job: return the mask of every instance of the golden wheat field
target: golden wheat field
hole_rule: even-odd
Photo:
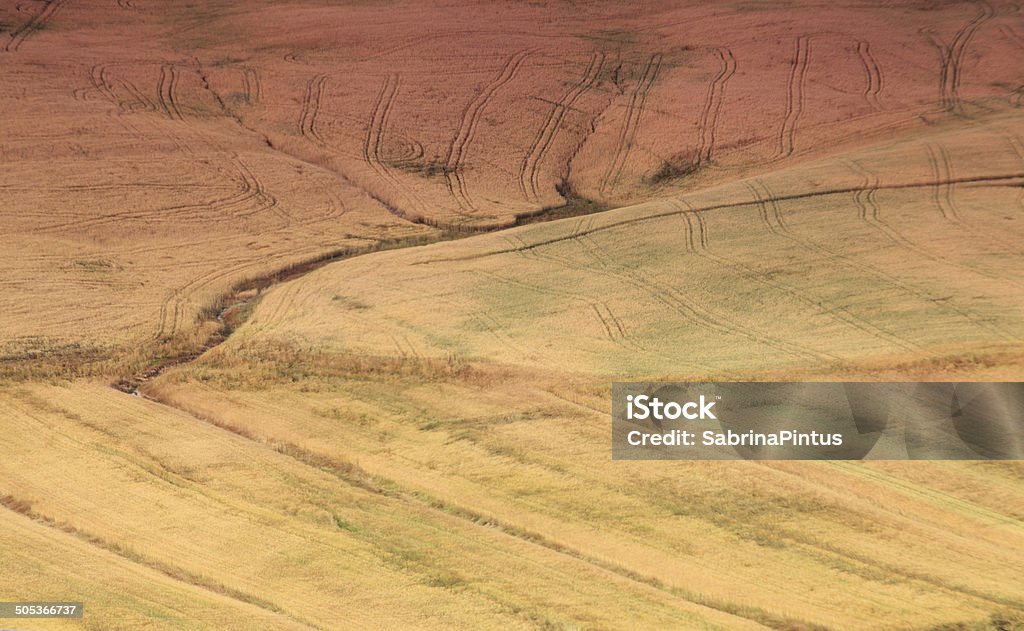
[[[711,629],[971,631],[1024,630],[1024,468],[1020,461],[645,462],[611,460],[611,382],[627,380],[1020,380],[1024,375],[1024,7],[1014,2],[590,2],[350,1],[0,0],[0,601],[83,601],[82,619],[0,619],[0,628],[28,629]]]

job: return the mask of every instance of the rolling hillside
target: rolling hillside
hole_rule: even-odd
[[[767,380],[1021,380],[1024,359],[1024,9],[1013,2],[908,2],[819,5],[808,2],[493,2],[30,0],[0,5],[0,431],[0,600],[81,600],[84,619],[3,622],[24,629],[555,629],[1024,630],[1024,466],[1019,462],[612,462],[610,382],[624,379]]]

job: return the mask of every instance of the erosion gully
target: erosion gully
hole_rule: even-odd
[[[311,259],[295,263],[270,273],[236,283],[230,290],[216,299],[210,308],[204,310],[209,316],[199,323],[217,322],[217,328],[199,347],[158,360],[138,373],[119,378],[111,384],[117,390],[137,396],[145,397],[140,388],[170,368],[193,362],[211,349],[221,344],[248,319],[253,307],[265,290],[282,283],[305,275],[330,263],[382,251],[417,247],[502,231],[532,223],[537,223],[607,211],[611,207],[575,195],[565,184],[557,188],[566,200],[565,204],[516,215],[512,222],[496,226],[471,227],[435,222],[428,219],[422,219],[411,222],[435,228],[436,233],[397,239],[384,239],[367,246],[346,248],[330,251]]]

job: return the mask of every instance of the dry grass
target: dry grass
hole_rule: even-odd
[[[0,376],[124,375],[193,343],[203,314],[240,280],[265,275],[334,251],[391,239],[439,236],[429,225],[475,230],[511,225],[546,209],[567,208],[577,213],[710,186],[951,121],[965,121],[1017,103],[1016,26],[1009,11],[984,14],[980,30],[959,51],[955,86],[939,60],[976,17],[974,7],[952,4],[924,12],[908,6],[815,7],[723,4],[715,9],[650,1],[627,16],[612,2],[587,6],[503,4],[485,19],[504,33],[479,32],[477,11],[431,3],[389,4],[387,21],[368,6],[262,2],[204,8],[90,1],[60,4],[34,19],[32,3],[0,9],[0,22],[16,35],[0,71],[5,167],[0,175],[4,229],[0,236]],[[422,24],[440,25],[424,36]]]
[[[1024,161],[1013,150],[1012,139],[1024,133],[1024,118],[1008,111],[983,121],[960,124],[684,196],[668,196],[643,204],[580,218],[524,227],[474,239],[364,257],[326,268],[268,293],[219,358],[242,352],[247,360],[275,360],[274,344],[282,344],[315,365],[320,357],[401,358],[404,369],[425,364],[475,361],[619,377],[674,375],[696,378],[762,374],[831,376],[890,373],[934,375],[1000,371],[1004,377],[1021,376],[1024,287],[1017,244],[1024,241],[1024,224],[1014,206],[1024,174]],[[345,308],[336,295],[361,308]]]
[[[0,7],[0,220],[0,427],[0,591],[15,599],[83,599],[86,619],[32,623],[39,629],[623,628],[988,630],[1021,628],[1024,474],[1021,463],[656,463],[610,461],[608,383],[620,378],[1019,379],[1023,374],[1024,116],[1020,107],[1019,18],[1009,7],[955,3],[895,3],[823,8],[812,3],[520,3],[468,6],[449,2],[165,3],[56,0]],[[130,388],[208,347],[142,387],[157,402],[114,391],[112,380]]]
[[[989,627],[999,611],[1024,607],[1007,551],[1021,549],[1019,465],[983,463],[629,463],[608,461],[607,379],[656,375],[711,378],[775,375],[830,379],[863,376],[966,378],[990,374],[1019,375],[1022,337],[1020,257],[1010,247],[1022,237],[1005,210],[1016,194],[1015,187],[987,185],[1020,179],[1019,155],[977,148],[983,139],[1018,134],[1019,116],[1011,112],[835,157],[686,196],[449,243],[367,256],[330,266],[269,291],[251,317],[226,344],[195,364],[173,370],[145,388],[151,396],[218,424],[240,428],[256,443],[301,445],[300,461],[355,462],[377,489],[507,533],[536,547],[553,550],[671,596],[776,628],[920,628],[950,623]],[[947,154],[960,182],[937,181],[929,146]],[[873,193],[862,187],[862,163],[878,174]]]
[[[292,456],[308,464],[354,462],[380,493],[415,506],[428,506],[467,522],[502,531],[532,547],[555,551],[660,592],[777,628],[869,628],[917,627],[957,620],[981,620],[996,610],[1023,606],[1014,578],[1021,548],[1019,466],[1015,464],[898,463],[863,465],[808,463],[615,463],[608,461],[608,422],[601,382],[568,375],[538,384],[529,371],[511,374],[500,384],[476,385],[457,379],[419,384],[403,375],[321,376],[297,382],[232,383],[234,369],[198,366],[178,369],[146,388],[151,395],[217,423],[241,428],[259,444],[303,446]],[[477,580],[477,570],[459,570],[468,585]],[[618,608],[606,602],[601,611]]]
[[[676,620],[746,626],[743,620],[677,598],[483,523],[478,523],[394,482],[381,489],[370,487],[357,468],[298,444],[225,431],[213,424],[98,385],[81,384],[63,387],[27,387],[3,393],[8,435],[17,448],[0,465],[5,488],[17,489],[18,506],[31,502],[20,518],[59,537],[72,536],[75,540],[190,586],[254,603],[257,609],[243,615],[251,624],[269,612],[281,617],[280,629],[294,621],[322,628],[437,627],[515,628],[535,626],[539,620],[558,628],[586,618],[601,626],[612,626],[617,612],[599,613],[597,604],[622,600],[645,626],[665,626]],[[97,606],[91,625],[120,615]],[[29,448],[29,438],[47,443],[47,450]],[[100,591],[117,577],[112,575],[93,589]],[[89,484],[76,484],[88,471]],[[387,601],[386,610],[372,604]],[[60,399],[60,409],[47,402]]]

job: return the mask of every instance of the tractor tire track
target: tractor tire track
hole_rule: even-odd
[[[506,331],[506,327],[489,312],[482,310],[473,311],[475,321],[490,335],[499,343],[515,354],[528,359],[530,356],[530,352],[523,348],[521,344],[516,342]]]
[[[368,165],[383,178],[390,180],[394,179],[383,162],[381,148],[388,116],[400,84],[400,78],[394,74],[386,76],[383,84],[373,104],[370,123],[368,127],[363,147],[363,156]]]
[[[602,303],[606,313],[620,341],[627,337],[627,333],[625,328],[621,321],[607,303]]]
[[[176,221],[192,220],[205,223],[212,219],[223,221],[251,216],[269,210],[290,221],[289,217],[273,195],[265,190],[261,181],[237,155],[233,154],[224,160],[234,167],[226,176],[234,182],[234,190],[232,194],[195,203],[159,207],[151,210],[138,210],[122,211],[99,217],[87,218],[42,226],[36,229],[41,232],[91,229],[108,224],[126,221],[142,221],[167,220],[172,215]]]
[[[939,52],[941,68],[939,88],[941,105],[944,110],[959,114],[963,113],[962,103],[959,92],[961,81],[961,74],[963,62],[968,46],[981,26],[995,15],[995,12],[987,2],[981,2],[979,14],[956,33],[951,44],[945,46],[931,30],[925,31]]]
[[[784,292],[797,301],[812,307],[819,315],[823,315],[834,321],[858,330],[870,336],[908,351],[920,353],[921,346],[910,342],[858,316],[840,305],[830,305],[809,296],[798,288],[776,280],[772,277],[766,275],[764,270],[713,252],[707,249],[701,213],[682,200],[671,200],[670,204],[684,211],[681,216],[686,220],[687,231],[685,237],[687,248],[690,252],[713,261],[716,265],[732,269],[745,280]],[[701,247],[695,247],[699,242],[695,238],[690,216],[700,219],[701,229],[700,236],[705,245]]]
[[[921,289],[907,283],[890,273],[873,265],[859,262],[847,255],[809,240],[803,239],[791,233],[783,222],[779,200],[763,182],[758,182],[766,198],[755,192],[755,203],[759,205],[767,204],[775,207],[773,213],[782,227],[776,234],[787,239],[807,251],[815,251],[825,256],[824,262],[845,266],[874,277],[906,294],[955,314],[970,321],[974,325],[984,328],[995,335],[1011,340],[1018,338],[1014,333],[1003,329],[969,311],[951,304],[926,289]]]
[[[387,164],[400,168],[403,166],[414,166],[424,158],[425,154],[425,149],[422,143],[414,138],[409,137],[398,133],[392,133],[388,135],[392,141],[391,150],[386,158]],[[385,156],[381,155],[383,161]]]
[[[928,143],[926,148],[930,165],[935,176],[935,183],[932,190],[934,204],[944,219],[953,224],[962,231],[989,243],[996,243],[1003,247],[1007,253],[1019,254],[1021,250],[1020,244],[1005,241],[991,233],[986,234],[964,221],[955,201],[955,187],[962,179],[954,177],[951,159],[945,148],[939,145]]]
[[[210,205],[213,210],[229,213],[231,217],[246,218],[268,210],[272,211],[290,224],[291,218],[274,195],[268,193],[259,177],[243,162],[237,154],[232,153],[231,158],[240,186],[239,199]]]
[[[262,83],[260,75],[257,69],[251,67],[243,69],[243,86],[246,103],[253,105],[257,104],[261,101],[263,94]]]
[[[456,201],[463,214],[473,214],[476,208],[469,195],[463,172],[465,164],[465,154],[476,133],[479,121],[483,112],[499,89],[515,78],[527,57],[534,51],[522,50],[512,55],[505,63],[497,76],[476,96],[463,109],[459,126],[449,145],[444,165],[444,172],[447,188]]]
[[[864,98],[868,105],[878,111],[884,111],[879,101],[879,95],[884,85],[884,79],[879,65],[870,50],[869,42],[860,40],[857,44],[857,52],[864,67],[867,80],[867,84],[865,88]]]
[[[519,279],[502,276],[496,273],[481,269],[475,269],[470,272],[505,285],[509,285],[540,294],[554,296],[560,299],[570,298],[582,304],[589,304],[593,297],[566,291],[557,291],[528,283]],[[485,331],[501,344],[524,358],[529,358],[529,352],[516,342],[504,331],[507,327],[500,326],[489,312],[479,311],[473,311],[475,321],[481,325],[481,330]],[[453,300],[443,300],[443,303],[460,308]],[[484,316],[490,320],[490,324],[485,323]]]
[[[928,144],[926,148],[928,156],[928,161],[935,177],[936,184],[933,190],[933,202],[945,220],[960,223],[960,217],[954,204],[953,197],[952,171],[950,158],[944,147]]]
[[[982,1],[979,15],[956,34],[948,53],[947,70],[948,78],[946,82],[948,93],[945,105],[950,109],[955,111],[961,109],[961,101],[959,93],[963,63],[967,49],[971,41],[984,22],[994,17],[995,12],[987,2]]]
[[[638,82],[630,96],[625,118],[619,133],[612,159],[599,185],[599,191],[602,196],[613,190],[619,179],[629,153],[635,141],[641,119],[644,113],[647,97],[659,73],[662,61],[662,56],[659,52],[649,58]]]
[[[139,110],[150,112],[156,112],[160,109],[154,101],[139,90],[135,84],[128,80],[118,81],[127,93],[128,92],[134,99],[134,102],[128,102],[128,111],[133,113]]]
[[[701,249],[707,249],[710,245],[708,230],[704,216],[702,212],[697,210],[692,214],[697,218],[699,229],[699,242]]]
[[[788,231],[783,222],[778,204],[765,185],[758,178],[744,183],[745,188],[750,192],[759,215],[759,219],[770,234],[777,235]]]
[[[909,247],[910,243],[881,219],[880,210],[875,198],[880,184],[879,178],[857,162],[852,160],[843,161],[849,169],[863,177],[862,187],[853,192],[853,200],[858,210],[859,219],[884,234],[894,243],[903,247]]]
[[[229,261],[221,261],[220,264],[236,264],[226,267],[222,267],[193,278],[183,285],[168,292],[162,302],[160,312],[160,322],[154,337],[157,341],[166,341],[171,339],[179,332],[184,310],[184,303],[187,298],[201,288],[220,279],[241,271],[260,263],[244,258],[237,258]]]
[[[627,333],[621,321],[614,313],[606,302],[590,303],[591,310],[597,318],[610,341],[619,346],[626,347]]]
[[[1021,161],[1024,162],[1024,141],[1017,134],[1010,134],[1007,138],[1011,148]],[[1022,186],[1018,192],[1017,199],[1017,203],[1021,210],[1024,211],[1024,186]]]
[[[880,209],[875,197],[880,185],[879,177],[854,160],[843,161],[849,169],[863,177],[862,189],[854,191],[853,200],[858,212],[858,217],[870,227],[884,236],[897,247],[908,250],[924,258],[940,265],[952,267],[1024,289],[1024,284],[1018,283],[1001,274],[995,274],[974,266],[954,261],[947,256],[939,256],[911,241],[881,218]]]
[[[178,79],[178,74],[175,66],[171,64],[166,64],[161,67],[158,83],[158,100],[161,108],[169,119],[174,120],[183,120],[183,116],[178,106],[176,99],[176,86]]]
[[[16,52],[28,37],[34,33],[44,28],[46,25],[63,6],[67,0],[48,0],[41,10],[27,21],[20,27],[10,33],[10,39],[3,49],[7,52]]]
[[[796,39],[794,58],[787,83],[787,93],[786,110],[778,136],[778,146],[775,159],[782,159],[792,156],[795,150],[795,142],[796,126],[805,105],[806,77],[810,54],[810,39],[805,36],[801,36]]]
[[[695,233],[692,219],[690,217],[690,213],[685,213],[681,215],[685,223],[686,229],[684,244],[688,253],[694,254],[698,251],[694,237]]]
[[[706,223],[702,213],[696,210],[681,200],[669,200],[669,204],[674,207],[682,209],[684,208],[689,211],[681,214],[686,226],[686,232],[684,242],[688,253],[696,254],[707,249],[709,245]],[[695,231],[694,220],[696,220],[696,229]]]
[[[616,341],[611,329],[604,315],[600,311],[598,303],[591,303],[591,308],[602,326],[608,339],[613,342]]]
[[[592,264],[583,263],[568,257],[534,251],[528,252],[534,257],[547,260],[573,270],[613,278],[633,287],[681,316],[695,326],[715,334],[743,337],[752,342],[769,347],[787,355],[800,357],[805,360],[834,362],[842,359],[830,353],[813,350],[764,333],[753,327],[742,324],[721,311],[703,305],[680,290],[648,277],[634,270],[630,270],[617,266],[600,252],[601,246],[592,240],[590,233],[584,231],[572,237],[581,247],[581,251],[591,259]],[[711,371],[716,367],[700,363],[699,368]]]
[[[109,75],[109,67],[105,64],[96,64],[90,70],[90,80],[93,86],[101,95],[118,108],[121,113],[133,113],[141,110],[152,112],[163,111],[164,107],[147,96],[133,83],[126,79],[111,79]],[[130,95],[131,99],[121,98],[115,89],[115,85],[119,85],[124,92]]]
[[[525,157],[520,166],[518,175],[520,189],[527,201],[538,202],[540,198],[539,185],[539,166],[561,129],[563,120],[567,112],[583,94],[593,87],[599,78],[605,63],[605,54],[599,51],[594,53],[581,79],[554,104],[537,135],[529,148]]]
[[[412,210],[412,215],[374,196],[377,201],[391,214],[410,222],[423,222],[422,203],[414,193],[403,186],[383,160],[383,141],[391,111],[400,86],[400,76],[396,74],[388,74],[385,78],[372,106],[371,115],[362,149],[362,158],[375,173],[408,201]]]
[[[317,130],[316,125],[317,117],[319,113],[324,90],[327,80],[327,75],[319,74],[308,81],[303,101],[299,122],[299,133],[303,137],[322,148],[326,146],[326,142]]]
[[[723,311],[702,305],[680,289],[669,286],[635,270],[616,269],[614,264],[598,253],[600,246],[587,235],[580,238],[590,242],[593,247],[584,249],[600,269],[586,265],[575,267],[581,271],[594,272],[617,278],[635,287],[697,326],[716,334],[738,336],[786,354],[814,361],[841,361],[840,357],[828,352],[821,352],[765,333],[758,327],[745,325],[727,315]]]
[[[735,74],[736,66],[736,61],[730,49],[722,47],[714,49],[721,62],[721,68],[709,86],[703,108],[698,122],[699,136],[698,146],[696,151],[698,164],[703,165],[709,164],[712,160],[718,122],[724,96],[725,87],[730,78]]]
[[[618,316],[614,314],[607,302],[594,303],[592,295],[577,293],[565,288],[554,289],[537,286],[509,279],[505,281],[545,295],[555,296],[561,299],[568,297],[580,304],[584,308],[589,308],[597,318],[608,340],[624,349],[642,352],[655,355],[665,359],[675,360],[676,357],[665,354],[661,349],[648,347],[636,341]],[[566,268],[581,270],[586,268],[579,266],[578,262],[567,257],[540,253],[528,249],[519,251],[520,255],[539,261],[546,265],[553,262]],[[581,238],[577,242],[591,257],[604,263],[608,260],[594,251],[597,245],[592,242],[586,242]],[[587,228],[580,227],[580,235],[586,235],[592,220],[586,222]],[[525,246],[521,238],[517,236],[508,240]],[[701,365],[704,370],[711,370],[710,365]]]
[[[769,233],[773,234],[777,234],[776,228],[770,220],[765,203],[762,201],[758,192],[751,183],[747,182],[744,186],[755,200],[755,207],[758,211],[759,219]]]
[[[471,260],[541,248],[568,240],[575,239],[582,235],[616,229],[625,226],[655,221],[689,212],[674,209],[669,211],[657,212],[642,216],[608,223],[585,232],[548,238],[520,246],[498,249],[482,253],[456,257],[444,257],[414,262],[411,265],[425,265],[446,262]],[[994,183],[1004,186],[1018,186],[1017,182],[1024,180],[1024,172],[959,178],[944,182],[931,181],[883,184],[878,187],[879,190],[912,190],[929,189],[943,183],[960,184],[987,184]],[[846,186],[784,195],[773,198],[773,202],[802,200],[839,195],[851,194],[862,188]],[[715,204],[699,208],[693,212],[708,212],[741,209],[752,205],[748,201]],[[1018,247],[1012,252],[1020,251]]]
[[[90,71],[90,79],[92,84],[98,92],[104,96],[108,101],[117,106],[120,111],[124,112],[129,111],[125,102],[121,100],[113,90],[113,86],[107,75],[108,67],[104,64],[93,65]]]

